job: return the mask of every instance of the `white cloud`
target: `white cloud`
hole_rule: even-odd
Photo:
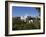
[[[28,14],[26,13],[24,17],[27,18]]]
[[[21,19],[24,20],[27,18],[28,14],[23,15],[25,16],[21,16]]]

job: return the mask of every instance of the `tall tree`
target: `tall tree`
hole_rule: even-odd
[[[39,17],[41,13],[40,12],[40,8],[36,8],[36,10],[38,11]]]

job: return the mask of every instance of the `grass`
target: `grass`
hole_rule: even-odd
[[[28,23],[28,22],[29,21],[25,22],[21,20],[17,20],[13,19],[12,24],[12,29],[15,30],[25,30],[36,29],[40,29],[40,20],[36,20],[33,22]]]

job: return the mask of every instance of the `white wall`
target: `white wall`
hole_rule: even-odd
[[[5,35],[5,20],[4,19],[5,19],[5,0],[0,0],[0,37],[5,37],[4,35]],[[24,35],[24,36],[16,36],[16,37],[46,37],[46,32],[45,32],[45,34],[42,34],[42,35],[40,34],[40,35]],[[45,1],[46,1],[46,0],[16,0],[16,1],[43,2],[46,3]],[[45,15],[45,18],[46,18],[46,15]],[[45,14],[46,14],[46,11]],[[46,4],[45,5],[46,6]],[[15,1],[15,0],[14,1]],[[45,21],[46,21],[46,20]],[[45,30],[46,31],[46,30]],[[12,36],[13,37],[13,36]],[[15,37],[15,36],[14,36]]]

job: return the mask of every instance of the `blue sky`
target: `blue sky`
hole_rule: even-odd
[[[35,7],[25,7],[13,6],[12,9],[12,16],[26,16],[24,15],[31,16],[38,16],[39,14],[38,13],[38,9],[37,11]]]

